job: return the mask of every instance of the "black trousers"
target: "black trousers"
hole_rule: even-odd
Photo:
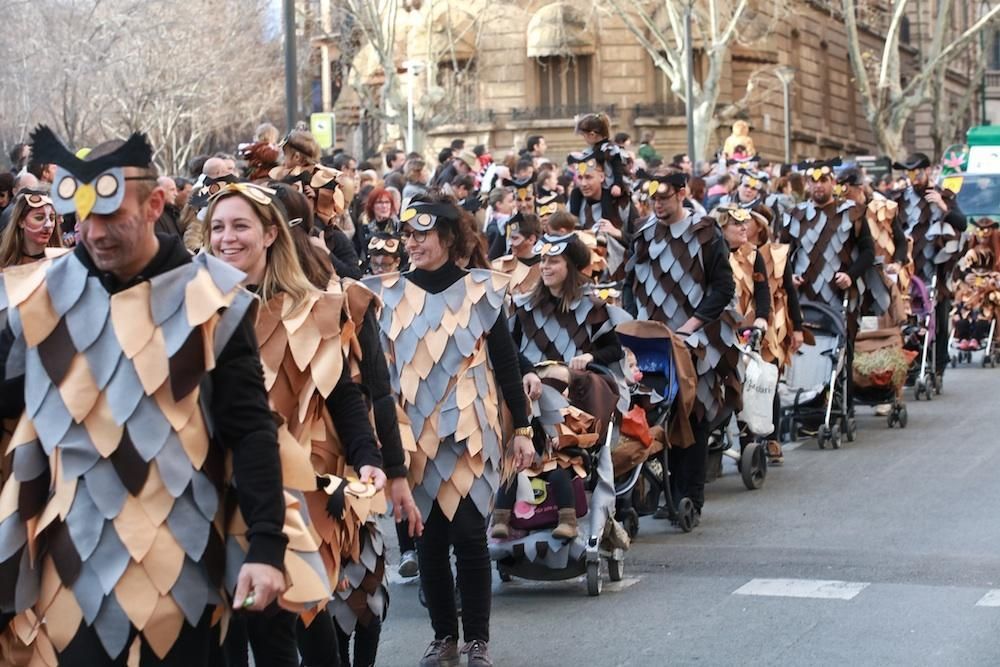
[[[416,543],[414,538],[409,535],[409,525],[407,519],[394,524],[396,531],[400,553],[404,553],[408,551],[416,551]]]
[[[248,646],[253,652],[255,664],[279,667],[298,667],[299,663],[296,640],[296,615],[273,605],[261,613],[237,613],[232,617],[224,644],[225,652],[229,667],[247,667],[249,663]]]
[[[699,420],[692,414],[691,423],[695,438],[695,443],[686,448],[675,447],[668,450],[668,463],[671,474],[671,494],[675,504],[683,497],[688,497],[700,513],[704,504],[704,491],[707,471],[708,441],[712,426],[707,419]]]
[[[360,622],[355,625],[353,648],[354,655],[352,663],[350,655],[351,637],[344,632],[339,626],[335,625],[340,651],[340,662],[345,667],[371,667],[375,665],[381,630],[381,621],[376,617],[369,626],[364,626]]]
[[[222,652],[219,646],[220,625],[210,626],[213,608],[207,608],[195,628],[185,622],[175,643],[163,660],[159,659],[144,639],[141,643],[140,666],[145,667],[151,666],[188,667],[224,664]],[[95,631],[85,623],[81,623],[79,630],[65,650],[58,654],[59,665],[90,667],[125,667],[130,647],[138,632],[133,626],[123,652],[118,656],[109,656]]]
[[[540,476],[546,480],[548,487],[548,492],[552,494],[558,508],[575,508],[575,499],[571,476],[566,468],[557,467],[553,470]],[[496,509],[503,509],[508,510],[512,509],[516,500],[516,477],[510,484],[502,486],[498,494]]]
[[[425,518],[423,535],[417,544],[421,584],[436,639],[458,638],[458,618],[455,601],[455,585],[450,562],[450,549],[454,549],[457,564],[458,584],[463,610],[462,620],[465,642],[476,640],[489,641],[492,575],[486,536],[486,518],[481,514],[469,497],[460,501],[453,518],[449,521],[435,500],[429,515]]]
[[[952,306],[952,299],[941,299],[935,306],[935,325],[936,331],[935,348],[936,362],[935,372],[943,376],[945,370],[948,364],[949,357],[948,347],[949,317]]]

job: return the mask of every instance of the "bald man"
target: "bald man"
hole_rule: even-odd
[[[167,176],[159,176],[156,184],[163,189],[165,202],[163,212],[155,223],[155,233],[171,236],[183,237],[183,229],[180,223],[180,210],[176,205],[178,191],[174,179]]]

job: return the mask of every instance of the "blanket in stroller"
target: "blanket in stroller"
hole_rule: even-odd
[[[904,349],[902,335],[898,328],[885,328],[868,331],[860,331],[856,338],[852,373],[855,386],[862,389],[869,388],[901,388],[906,380],[907,370],[918,353]]]

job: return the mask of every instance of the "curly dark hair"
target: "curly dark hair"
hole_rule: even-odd
[[[481,240],[474,217],[467,211],[458,206],[454,198],[436,187],[432,187],[425,193],[416,194],[410,202],[442,203],[448,204],[454,209],[452,217],[439,217],[435,228],[443,245],[448,247],[449,259],[456,263],[472,259],[478,265],[477,249],[482,251],[482,245]],[[478,267],[470,264],[473,269]]]

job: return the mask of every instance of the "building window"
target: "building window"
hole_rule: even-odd
[[[991,64],[991,69],[996,70],[1000,70],[1000,31],[995,31],[992,37],[992,45],[990,62]]]
[[[539,108],[546,110],[553,111],[560,110],[564,112],[559,115],[571,116],[589,111],[592,104],[592,87],[591,83],[592,57],[579,55],[572,57],[549,56],[537,58],[537,73],[539,84]]]
[[[451,61],[439,63],[437,73],[437,85],[443,89],[445,95],[444,99],[449,101],[447,106],[458,118],[466,118],[477,109],[477,83],[478,79],[475,61]]]
[[[900,42],[905,45],[909,45],[911,40],[910,22],[908,17],[905,16],[900,19]]]
[[[684,115],[685,107],[682,97],[675,94],[672,89],[670,78],[653,63],[653,101],[659,115]],[[707,66],[704,52],[700,49],[695,49],[693,53],[693,66],[694,80],[703,84]],[[661,52],[662,57],[666,55]]]

